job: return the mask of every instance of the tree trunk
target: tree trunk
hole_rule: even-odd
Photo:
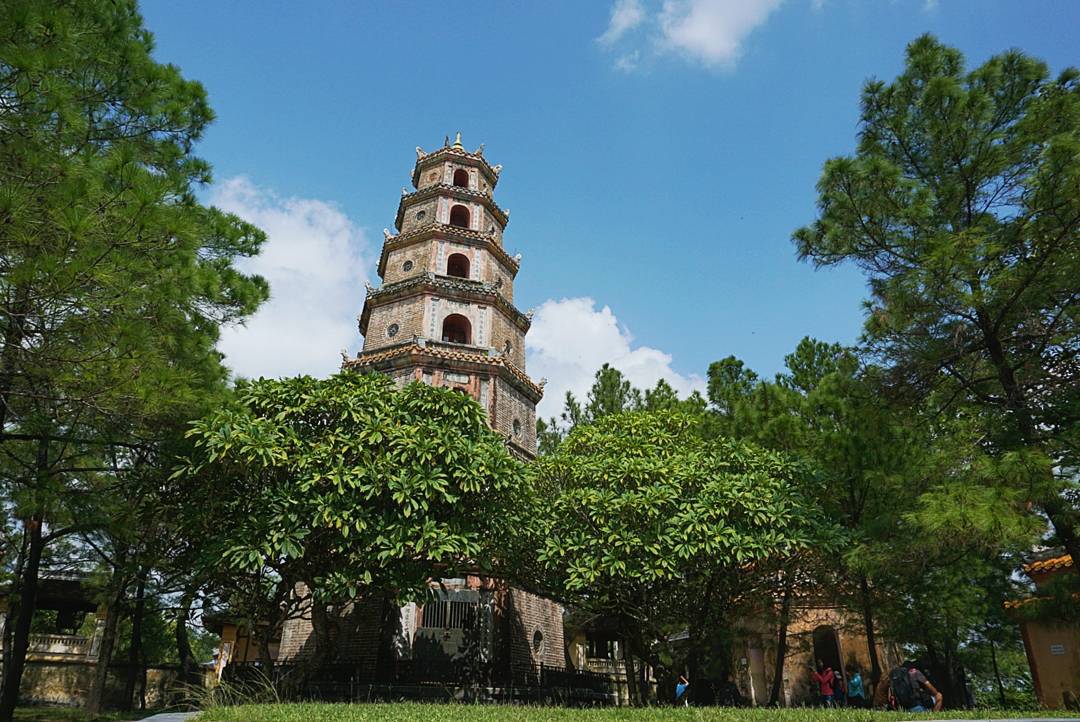
[[[132,619],[131,638],[129,647],[124,696],[124,709],[129,710],[134,709],[134,695],[140,674],[140,670],[145,667],[142,646],[142,630],[145,607],[145,587],[149,569],[143,566],[138,573],[135,597],[135,604],[132,611]]]
[[[30,534],[24,529],[10,589],[8,596],[9,604],[6,614],[6,619],[4,627],[2,646],[3,651],[2,668],[6,670],[10,667],[12,654],[15,622],[18,613],[22,579],[27,556]]]
[[[782,598],[777,639],[776,655],[773,680],[767,705],[774,707],[780,706],[780,698],[783,687],[783,679],[787,649],[787,635],[790,618],[791,586],[790,582],[785,581]]]
[[[992,666],[995,679],[998,690],[999,702],[1000,707],[1004,709],[1006,705],[1006,698],[1003,683],[1001,677],[996,655],[996,648],[992,639],[989,640]]]
[[[623,645],[624,664],[627,683],[628,702],[631,706],[635,707],[639,706],[639,700],[637,686],[637,680],[635,667],[628,636],[624,636]]]
[[[28,554],[22,577],[20,600],[15,622],[9,666],[5,666],[3,688],[0,692],[0,722],[11,722],[17,702],[28,649],[31,624],[36,605],[39,567],[44,544],[42,533],[42,518],[39,512],[24,522],[24,531],[29,537]]]
[[[11,722],[18,700],[28,647],[31,626],[36,604],[40,563],[45,543],[43,535],[44,511],[39,507],[24,523],[24,534],[29,536],[28,553],[22,577],[20,600],[12,641],[10,667],[5,666],[3,687],[0,693],[0,722]],[[41,439],[37,445],[35,487],[42,482],[48,470],[48,440]]]
[[[313,679],[324,669],[325,665],[331,662],[334,654],[334,637],[332,627],[332,621],[325,602],[319,600],[314,591],[312,591],[311,611],[312,637],[315,643],[313,653],[303,660],[301,677],[305,680]]]
[[[269,679],[272,677],[274,662],[270,648],[270,642],[273,632],[273,626],[268,624],[264,629],[260,629],[257,637],[258,641],[260,666]]]
[[[882,671],[877,650],[873,616],[873,606],[868,581],[865,575],[860,575],[860,589],[865,633],[867,642],[868,654],[871,666],[870,675],[870,689],[875,689],[882,675]]]
[[[691,646],[687,658],[687,679],[690,684],[690,686],[685,694],[689,697],[693,697],[698,686],[696,682],[700,677],[700,652],[692,637],[690,641]],[[672,670],[671,678],[674,683],[679,681],[679,670]]]
[[[963,671],[959,667],[956,657],[956,644],[949,640],[945,647],[945,655],[944,660],[947,679],[948,692],[945,699],[945,707],[952,709],[960,709],[968,707],[966,688]]]
[[[179,680],[182,685],[194,685],[197,681],[196,673],[197,669],[196,662],[193,657],[188,636],[188,624],[195,595],[198,588],[197,582],[185,589],[181,599],[175,622],[175,639],[180,669],[180,675]]]
[[[98,659],[86,707],[88,711],[95,714],[101,712],[104,706],[108,672],[116,640],[120,613],[120,607],[126,585],[126,577],[124,571],[124,564],[126,560],[126,554],[121,553],[118,557],[105,606],[105,623],[100,643]]]

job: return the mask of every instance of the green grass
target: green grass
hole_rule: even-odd
[[[632,720],[636,722],[682,721],[707,722],[892,722],[922,718],[944,719],[1003,718],[1029,716],[1080,716],[1063,712],[996,712],[992,711],[952,712],[919,715],[859,710],[790,709],[673,708],[629,709],[624,708],[574,709],[547,707],[399,703],[395,704],[327,704],[306,703],[253,705],[220,708],[204,712],[195,718],[195,722],[393,722],[461,722],[465,720],[484,722],[613,722],[617,720]]]
[[[127,720],[135,720],[157,713],[153,711],[107,712],[96,714],[91,714],[82,709],[66,707],[33,706],[16,708],[14,716],[15,722],[117,722]]]

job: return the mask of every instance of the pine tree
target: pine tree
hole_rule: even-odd
[[[819,219],[793,234],[801,256],[820,266],[852,261],[869,275],[871,292],[866,329],[870,350],[890,369],[895,389],[919,389],[948,413],[967,404],[983,424],[984,442],[998,454],[1027,454],[1030,474],[1017,482],[1048,518],[1059,542],[1080,559],[1080,512],[1075,505],[1080,425],[1080,304],[1076,278],[1080,278],[1080,72],[1069,68],[1052,80],[1045,64],[1018,51],[1007,51],[968,72],[961,53],[925,35],[908,45],[905,71],[891,83],[874,80],[864,86],[858,149],[854,155],[827,160],[819,185]]]
[[[0,83],[4,96],[0,140],[0,332],[0,441],[10,461],[4,480],[28,541],[13,612],[13,648],[0,697],[0,720],[10,720],[18,694],[43,549],[66,535],[101,527],[113,482],[150,446],[155,420],[175,415],[227,376],[213,347],[220,325],[245,318],[268,296],[265,281],[236,271],[235,258],[256,254],[265,236],[248,223],[197,202],[195,188],[210,181],[209,166],[190,153],[212,116],[202,87],[152,58],[153,44],[133,1],[75,1],[13,0],[0,4]],[[97,683],[90,706],[99,707],[102,682]],[[103,500],[100,508],[84,503],[87,498]]]

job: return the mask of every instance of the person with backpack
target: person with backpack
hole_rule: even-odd
[[[820,698],[822,705],[826,707],[834,707],[834,697],[836,676],[831,668],[821,661],[818,661],[818,670],[812,674],[812,679],[819,685]]]
[[[942,709],[943,703],[943,696],[917,667],[914,662],[906,661],[900,666],[895,668],[889,673],[888,680],[889,704],[890,708],[909,712],[938,711]]]

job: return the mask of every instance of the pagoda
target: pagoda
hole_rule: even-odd
[[[543,390],[525,372],[524,340],[533,314],[520,312],[513,302],[513,286],[522,256],[509,256],[502,243],[510,212],[497,204],[492,195],[503,167],[489,164],[481,146],[471,153],[463,147],[460,132],[454,141],[430,153],[416,147],[416,162],[411,175],[413,190],[403,189],[395,219],[396,235],[384,229],[385,238],[378,266],[381,287],[369,286],[358,327],[365,340],[360,355],[343,360],[343,368],[365,373],[385,373],[401,384],[413,381],[457,389],[472,396],[485,409],[491,427],[506,438],[509,448],[520,457],[531,460],[536,453],[535,414]]]

